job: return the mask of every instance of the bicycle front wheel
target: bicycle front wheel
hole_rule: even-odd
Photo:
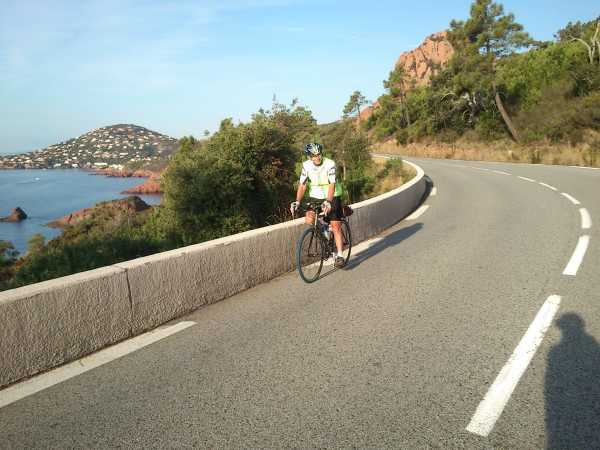
[[[345,257],[345,264],[349,262],[352,246],[352,240],[350,228],[348,223],[345,219],[341,224],[342,240],[343,250]]]
[[[323,241],[312,226],[304,231],[298,241],[296,252],[296,262],[298,271],[301,278],[307,283],[311,283],[317,280],[320,274],[322,269],[325,252]]]

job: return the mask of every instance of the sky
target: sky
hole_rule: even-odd
[[[93,129],[120,123],[132,123],[178,138],[188,135],[201,136],[204,130],[215,131],[224,117],[247,123],[258,108],[270,109],[275,94],[278,102],[290,104],[295,97],[310,110],[320,124],[337,120],[352,92],[358,89],[371,101],[383,93],[383,82],[401,53],[416,48],[428,35],[448,28],[451,19],[466,20],[472,0],[429,1],[377,0],[373,1],[295,0],[0,0],[0,154],[33,151],[83,134]],[[597,3],[589,0],[508,0],[501,2],[536,40],[551,40],[555,32],[570,21],[591,20],[600,14]]]

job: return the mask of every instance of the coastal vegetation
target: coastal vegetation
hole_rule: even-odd
[[[66,224],[62,235],[47,242],[38,234],[30,240],[27,253],[19,258],[11,244],[4,242],[0,246],[0,289],[8,289],[87,270],[256,228],[290,219],[288,207],[294,195],[303,157],[303,146],[310,141],[323,142],[328,155],[344,166],[345,177],[341,173],[342,183],[349,185],[344,194],[346,201],[358,201],[380,188],[388,177],[407,176],[399,162],[375,166],[371,161],[366,134],[354,126],[351,118],[329,127],[319,127],[310,110],[294,101],[290,106],[274,103],[271,110],[259,110],[248,123],[234,124],[231,119],[223,120],[218,131],[211,136],[200,140],[190,136],[180,140],[179,148],[162,175],[163,202],[160,206],[140,210],[131,199],[135,207],[125,208],[122,201],[104,203]]]
[[[418,154],[421,148],[430,156],[452,157],[456,148],[474,147],[480,149],[477,156],[484,160],[499,156],[490,151],[486,156],[486,149],[500,142],[509,147],[502,160],[598,165],[597,152],[600,130],[600,18],[586,22],[570,23],[556,33],[555,42],[539,42],[530,37],[512,14],[506,14],[502,6],[489,0],[476,0],[472,5],[469,18],[464,21],[452,21],[447,36],[455,52],[445,66],[438,69],[427,86],[415,87],[402,65],[398,65],[384,82],[385,94],[380,97],[372,114],[362,125],[383,149],[394,147],[401,152],[406,148],[412,154]],[[436,153],[431,148],[443,149]]]

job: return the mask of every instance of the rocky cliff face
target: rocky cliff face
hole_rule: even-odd
[[[432,34],[426,38],[420,46],[413,50],[401,54],[394,67],[403,66],[407,76],[407,81],[404,89],[410,90],[415,87],[419,87],[428,85],[433,77],[450,59],[454,52],[454,50],[447,37],[447,31]],[[360,114],[360,121],[365,120],[372,115],[374,109],[378,108],[378,102],[374,102],[372,106],[365,108]]]
[[[421,87],[429,84],[432,77],[448,62],[454,51],[447,37],[447,32],[439,32],[433,34],[426,38],[422,44],[414,50],[401,54],[395,66],[403,66],[410,79],[409,86],[413,82],[415,87]]]

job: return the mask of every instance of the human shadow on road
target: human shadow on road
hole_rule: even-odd
[[[584,320],[578,315],[573,313],[565,313],[556,322],[562,333],[562,340],[552,348],[549,354],[545,382],[546,426],[548,439],[547,444],[548,449],[583,449],[600,448],[600,346],[594,337],[586,333]]]
[[[376,255],[386,249],[397,245],[406,239],[407,239],[422,229],[424,225],[421,223],[417,223],[393,232],[383,237],[382,240],[377,242],[353,258],[351,258],[344,270],[352,270],[368,259]]]

